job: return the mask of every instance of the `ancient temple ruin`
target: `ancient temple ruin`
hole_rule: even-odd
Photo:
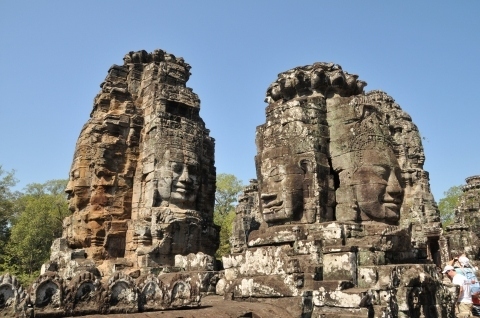
[[[214,141],[199,114],[200,102],[198,97],[186,84],[190,75],[190,66],[181,59],[158,49],[151,53],[143,51],[131,52],[125,56],[123,65],[113,65],[94,100],[94,105],[88,121],[82,129],[76,146],[67,190],[71,215],[64,220],[62,237],[53,242],[50,262],[44,265],[41,275],[33,285],[27,297],[28,310],[34,311],[36,317],[46,317],[95,313],[131,312],[200,305],[200,293],[209,291],[215,261],[213,256],[218,246],[218,229],[213,223],[213,212],[216,174],[214,164]]]
[[[480,176],[472,176],[466,179],[466,185],[462,187],[463,193],[459,200],[458,205],[455,210],[454,223],[446,227],[446,235],[448,242],[448,248],[452,256],[457,256],[463,253],[465,253],[468,258],[474,260],[480,260],[480,246],[478,238],[480,237]]]
[[[365,82],[335,64],[316,63],[283,72],[267,91],[266,122],[258,127],[256,136],[257,154],[255,158],[258,180],[252,180],[240,198],[232,240],[234,254],[224,258],[225,275],[219,283],[220,292],[233,299],[258,298],[279,298],[296,299],[291,316],[320,317],[445,317],[450,310],[444,304],[448,292],[441,283],[437,268],[448,259],[447,245],[442,235],[439,213],[429,187],[428,173],[422,168],[425,158],[419,132],[411,119],[390,96],[381,91],[364,92]]]
[[[19,285],[17,279],[8,274],[0,276],[0,313],[30,317],[58,317],[93,314],[130,313],[194,307],[201,311],[202,295],[220,294],[232,309],[246,302],[258,302],[280,309],[290,317],[433,317],[451,318],[456,289],[444,283],[438,269],[455,253],[464,252],[473,259],[478,258],[477,237],[480,233],[479,199],[480,176],[468,178],[454,224],[443,233],[439,212],[430,190],[428,173],[423,169],[425,157],[419,131],[409,115],[387,93],[377,90],[365,92],[366,83],[334,63],[317,63],[285,71],[266,89],[266,122],[256,128],[256,176],[239,197],[231,240],[231,254],[223,259],[223,269],[217,267],[213,256],[218,246],[218,227],[213,224],[215,184],[214,141],[199,115],[200,99],[187,85],[191,67],[182,59],[160,50],[149,53],[142,51],[127,53],[123,65],[112,65],[96,99],[90,118],[81,131],[75,150],[68,186],[70,216],[64,220],[62,237],[54,240],[50,261],[43,266],[41,275],[27,290]],[[240,312],[237,317],[254,317],[258,312]]]

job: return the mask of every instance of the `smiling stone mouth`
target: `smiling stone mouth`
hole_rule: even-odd
[[[399,211],[400,207],[398,203],[390,202],[386,202],[385,201],[384,206],[387,208],[391,210]]]
[[[280,210],[283,205],[283,200],[281,200],[277,199],[277,194],[273,194],[271,193],[269,194],[262,194],[261,197],[263,212],[265,214],[271,213],[275,213],[276,211]]]
[[[192,186],[188,186],[183,184],[178,184],[174,186],[173,189],[180,192],[184,192],[193,190],[193,187]]]
[[[397,205],[401,204],[402,201],[398,199],[394,198],[389,198],[385,199],[384,197],[384,199],[380,201],[385,204],[390,204]]]

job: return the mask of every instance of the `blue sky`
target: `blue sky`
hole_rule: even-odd
[[[41,1],[1,0],[0,5],[0,119],[0,163],[5,171],[15,169],[19,190],[28,183],[67,178],[77,138],[84,123],[88,120],[95,96],[111,64],[121,64],[126,52],[144,49],[150,52],[157,48],[182,57],[192,66],[192,76],[187,84],[201,97],[201,115],[216,141],[216,172],[234,174],[245,183],[255,176],[255,127],[265,122],[265,91],[279,73],[294,67],[319,62],[334,62],[340,64],[346,72],[357,74],[368,83],[366,90],[382,89],[394,98],[412,117],[424,138],[426,157],[425,169],[430,172],[432,190],[437,202],[450,186],[463,184],[466,177],[480,174],[478,138],[479,134],[480,104],[477,98],[480,84],[480,1],[249,1],[63,1],[56,0]]]

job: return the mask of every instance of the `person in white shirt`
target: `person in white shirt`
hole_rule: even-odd
[[[472,299],[470,289],[470,283],[465,276],[461,275],[456,272],[454,267],[450,265],[446,265],[442,273],[447,275],[447,276],[451,281],[454,285],[460,285],[459,293],[456,305],[455,312],[457,318],[464,318],[471,317]]]

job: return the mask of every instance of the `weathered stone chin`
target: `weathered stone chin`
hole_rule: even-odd
[[[401,204],[393,203],[384,203],[383,206],[385,210],[385,214],[387,215],[390,214],[386,212],[390,211],[396,215],[399,215],[400,211]]]
[[[393,203],[384,203],[383,205],[385,212],[385,218],[389,220],[398,220],[400,215],[400,211],[401,205]]]

